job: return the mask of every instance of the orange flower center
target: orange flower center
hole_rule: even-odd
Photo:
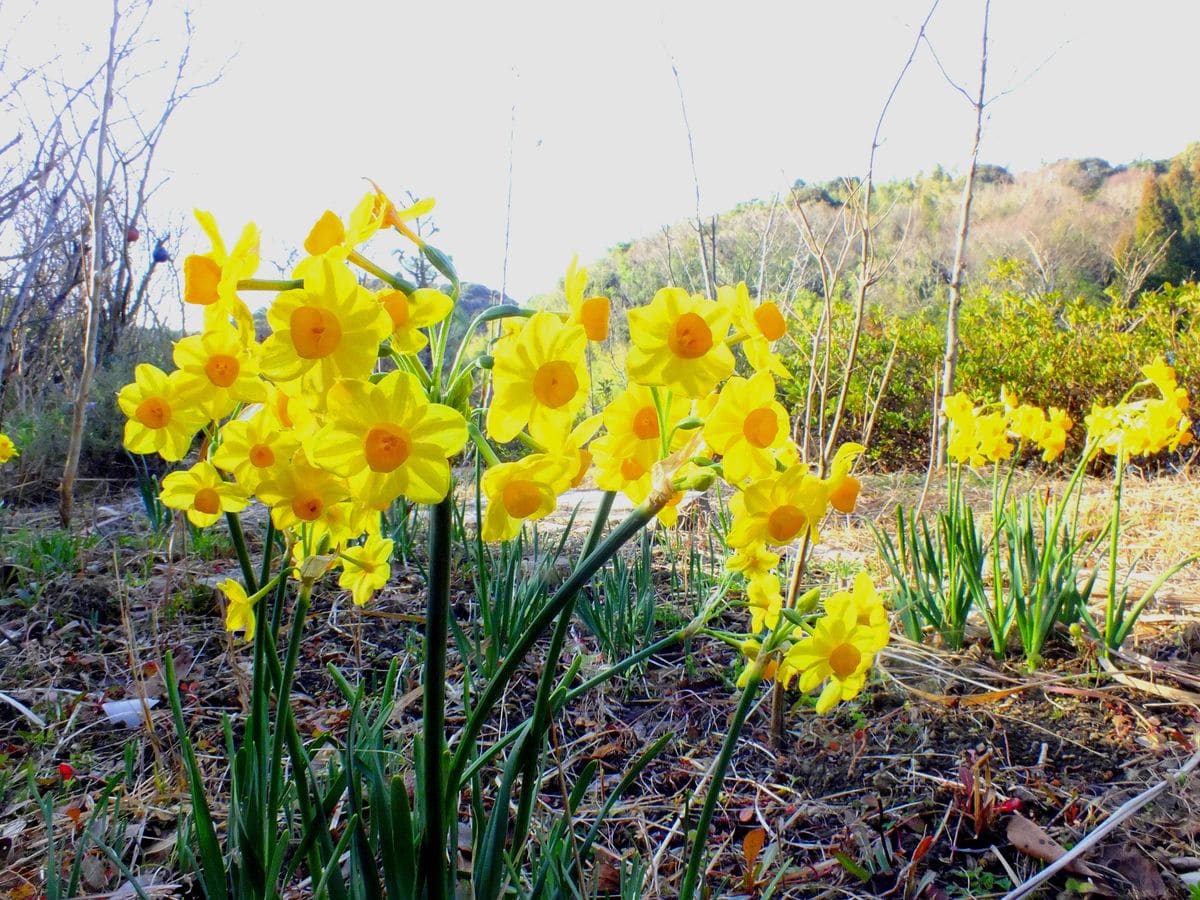
[[[743,435],[752,446],[761,449],[769,447],[776,438],[778,431],[778,422],[774,411],[767,406],[752,410],[743,421]]]
[[[324,508],[324,503],[320,497],[312,494],[298,494],[292,501],[291,507],[294,514],[303,521],[312,522],[319,518]]]
[[[777,305],[771,301],[765,301],[755,308],[753,312],[753,318],[759,330],[768,341],[773,341],[779,339],[785,334],[787,329],[786,322]]]
[[[785,504],[778,507],[769,515],[767,526],[767,533],[773,543],[778,544],[788,543],[795,538],[807,523],[807,517],[797,506]]]
[[[536,483],[527,479],[515,479],[504,486],[502,497],[502,502],[509,517],[523,519],[535,513],[542,502],[542,493]]]
[[[221,268],[215,261],[208,257],[190,254],[184,261],[184,271],[185,281],[184,296],[185,302],[201,305],[210,305],[216,303],[218,299],[217,289],[221,276]]]
[[[312,255],[320,255],[332,247],[343,243],[346,237],[344,227],[340,219],[332,211],[326,210],[314,225],[304,242],[304,246],[307,252]]]
[[[275,412],[280,421],[285,427],[290,428],[294,427],[293,422],[288,412],[289,398],[285,393],[277,392],[275,399]]]
[[[392,472],[406,461],[412,449],[412,440],[405,430],[389,423],[380,423],[369,428],[364,439],[364,452],[368,465],[372,471],[384,473]]]
[[[406,327],[410,317],[410,310],[408,297],[401,291],[391,291],[381,297],[380,301],[391,319],[394,332]]]
[[[171,406],[161,397],[154,396],[143,400],[138,406],[135,412],[135,419],[144,426],[151,429],[160,429],[166,427],[171,419]]]
[[[853,476],[846,476],[837,483],[832,490],[829,497],[830,505],[838,512],[846,514],[852,513],[856,507],[856,503],[861,487],[861,482]]]
[[[829,665],[834,675],[840,679],[848,678],[856,672],[861,662],[862,656],[861,651],[851,643],[843,642],[832,649],[829,654]]]
[[[603,341],[607,338],[609,330],[610,302],[607,297],[599,296],[588,298],[581,303],[581,323],[589,340],[595,342]]]
[[[222,354],[215,354],[209,358],[205,365],[205,372],[211,382],[219,388],[229,388],[236,380],[240,371],[240,365],[236,357]]]
[[[713,347],[713,338],[711,330],[703,318],[695,313],[683,313],[671,327],[668,334],[668,346],[675,355],[687,359],[696,359],[706,354]]]
[[[297,355],[304,359],[318,359],[326,357],[337,349],[342,337],[341,325],[336,315],[331,311],[311,306],[303,306],[296,309],[290,317],[291,338]]]
[[[638,410],[633,419],[632,431],[640,439],[645,440],[657,438],[660,434],[657,412],[653,406],[646,406]]]
[[[249,450],[248,457],[252,465],[258,468],[266,468],[272,466],[275,461],[275,456],[274,452],[269,445],[261,443],[253,445]]]
[[[218,493],[214,488],[208,487],[204,487],[196,492],[193,502],[193,506],[197,511],[207,514],[216,514],[220,512],[220,498]]]
[[[537,400],[542,404],[553,409],[564,406],[574,398],[579,388],[579,383],[570,364],[560,360],[554,360],[540,366],[534,376],[532,390]]]
[[[641,478],[647,471],[645,467],[634,458],[627,458],[621,462],[620,471],[623,479],[627,481],[635,481]]]

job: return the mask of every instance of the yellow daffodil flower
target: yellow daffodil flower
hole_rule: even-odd
[[[300,444],[300,439],[292,432],[284,427],[270,408],[263,407],[247,418],[231,420],[220,429],[221,441],[212,456],[213,465],[233,474],[237,481],[249,491],[255,492],[263,480],[269,479],[276,467],[287,467]]]
[[[837,591],[825,600],[825,608],[828,614],[835,617],[846,615],[848,609],[859,626],[872,632],[875,636],[876,650],[884,648],[889,639],[889,626],[887,613],[882,599],[876,591],[869,574],[863,570],[856,575],[853,587],[850,591]]]
[[[415,503],[432,504],[442,501],[450,489],[451,479],[448,459],[461,451],[468,438],[466,421],[456,409],[429,402],[417,378],[408,372],[393,371],[376,383],[361,381],[340,381],[335,389],[336,401],[329,404],[327,423],[306,444],[307,455],[316,464],[350,480],[350,491],[360,502],[382,510],[401,495]]]
[[[711,391],[734,370],[734,358],[726,343],[732,314],[730,307],[699,296],[693,297],[680,288],[664,288],[658,291],[649,305],[630,310],[628,314],[631,346],[627,359],[627,370],[631,381],[648,386],[662,386],[687,398],[698,399]]]
[[[535,442],[552,455],[564,458],[572,474],[565,489],[573,489],[579,486],[592,468],[593,455],[586,445],[591,441],[601,424],[603,418],[599,413],[582,421],[572,429],[568,430],[560,427],[542,428],[531,428],[531,436]]]
[[[428,338],[422,330],[444,320],[453,310],[453,301],[448,295],[433,289],[421,288],[411,294],[398,290],[385,290],[377,295],[378,300],[388,314],[391,325],[391,346],[397,353],[417,353],[428,344]]]
[[[830,477],[824,482],[830,505],[835,511],[845,514],[854,513],[862,481],[850,474],[857,459],[866,450],[862,444],[848,442],[841,445],[835,454],[830,466]]]
[[[878,631],[858,624],[853,606],[847,605],[837,615],[827,614],[818,620],[811,635],[794,644],[785,656],[779,677],[787,684],[799,673],[799,689],[808,693],[824,683],[816,704],[816,713],[826,714],[839,702],[851,699],[862,690],[878,647]]]
[[[250,600],[241,584],[231,579],[227,579],[216,586],[225,597],[227,604],[225,626],[226,632],[233,632],[243,630],[246,641],[253,640],[256,629],[256,619],[254,611],[254,605]]]
[[[342,573],[338,581],[339,587],[351,591],[354,605],[363,606],[370,600],[374,593],[386,585],[391,575],[389,562],[394,545],[393,541],[375,534],[369,536],[363,545],[344,548],[341,553]]]
[[[558,495],[573,474],[566,460],[561,457],[541,453],[528,456],[518,461],[495,465],[485,470],[480,484],[487,500],[482,531],[482,539],[487,542],[512,540],[518,535],[524,522],[538,520],[548,515],[556,508]]]
[[[179,461],[188,453],[194,436],[206,420],[205,414],[186,398],[183,392],[180,373],[174,372],[169,376],[154,365],[143,363],[135,368],[135,382],[124,386],[118,394],[118,404],[128,419],[124,431],[124,446],[132,452],[143,454],[156,452],[167,461]]]
[[[775,382],[770,372],[759,372],[749,379],[733,376],[725,384],[703,430],[704,439],[712,450],[723,457],[722,463],[726,480],[731,484],[737,485],[748,479],[765,477],[775,471],[776,451],[783,448],[791,439],[787,412],[775,398]]]
[[[201,461],[184,471],[176,471],[165,476],[161,484],[160,498],[164,506],[185,511],[189,521],[197,527],[207,527],[215,523],[223,513],[243,511],[249,503],[249,496],[244,488],[234,483],[223,480],[217,469],[209,462]]]
[[[493,372],[494,395],[487,415],[487,429],[490,437],[503,444],[511,440],[527,425],[540,429],[552,429],[571,424],[587,399],[590,377],[585,362],[586,334],[581,327],[564,323],[551,312],[535,313],[516,337],[508,340],[496,350]]]
[[[780,579],[776,574],[766,574],[749,581],[747,589],[747,601],[751,616],[751,633],[759,633],[764,627],[772,631],[778,624],[783,604]]]
[[[256,492],[259,499],[271,508],[271,516],[276,528],[280,530],[326,522],[332,514],[334,506],[349,499],[350,491],[346,482],[327,471],[312,465],[302,451],[297,451],[288,465],[275,468],[270,477],[261,483]]]
[[[598,296],[584,297],[587,280],[587,269],[577,267],[577,258],[573,258],[564,279],[564,290],[569,309],[568,323],[580,325],[584,330],[590,342],[603,342],[608,336],[611,311],[611,304],[608,297]]]
[[[182,390],[212,419],[220,419],[232,411],[239,402],[260,403],[266,400],[267,386],[257,375],[257,364],[252,355],[253,341],[245,342],[236,328],[226,324],[219,324],[203,333],[183,338],[174,345],[173,359],[181,374]]]
[[[329,253],[343,260],[350,251],[371,238],[384,223],[386,203],[380,201],[377,193],[367,193],[352,211],[347,225],[332,211],[326,210],[313,226],[303,244],[306,251],[313,257]]]
[[[240,280],[252,278],[258,268],[260,239],[257,227],[254,223],[247,223],[231,252],[227,252],[212,213],[196,209],[194,213],[201,227],[212,243],[210,253],[188,255],[184,261],[184,302],[202,306],[205,310],[205,328],[226,324],[231,316],[237,325],[243,340],[252,340],[254,333],[253,320],[248,308],[237,293],[237,285]]]
[[[360,286],[346,267],[326,256],[308,258],[296,268],[295,277],[304,279],[304,287],[280,293],[268,311],[268,320],[273,330],[262,346],[260,364],[262,374],[277,382],[299,382],[305,391],[324,392],[338,379],[366,379],[374,368],[380,343],[390,330],[390,319],[368,290]]]
[[[602,412],[606,433],[612,437],[608,445],[616,455],[635,456],[647,470],[661,457],[663,446],[657,409],[651,389],[637,384],[632,384],[614,398]],[[666,426],[669,431],[689,415],[689,403],[684,398],[667,395],[660,400],[664,405]],[[669,449],[673,450],[687,437],[677,431]]]
[[[772,345],[787,334],[787,323],[782,312],[774,301],[768,299],[755,304],[751,299],[746,284],[742,282],[735,287],[723,286],[718,288],[717,301],[730,304],[733,309],[733,324],[738,334],[745,336],[742,345],[747,361],[756,372],[770,372],[780,379],[790,380],[792,376],[779,356],[772,349]]]
[[[826,510],[827,496],[824,484],[801,463],[786,470],[752,482],[732,498],[733,523],[727,538],[730,548],[741,548],[757,542],[777,546],[788,545],[807,532],[815,542],[818,537],[818,526]]]
[[[6,434],[0,433],[0,464],[6,464],[20,455],[19,451],[10,437]]]
[[[752,543],[733,552],[726,562],[726,568],[730,571],[742,573],[748,582],[774,573],[781,559],[780,555],[768,550],[764,543]]]

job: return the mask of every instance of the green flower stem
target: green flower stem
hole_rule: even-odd
[[[602,495],[579,557],[580,565],[595,549],[600,540],[609,517],[616,495],[616,491],[605,491]]]
[[[468,432],[470,437],[480,454],[485,460],[488,466],[500,465],[500,460],[497,454],[478,427],[474,422],[468,422]]]
[[[242,279],[237,282],[237,291],[275,291],[279,292],[304,288],[304,279],[281,280],[265,279]]]
[[[258,583],[266,586],[270,573],[273,555],[276,532],[273,521],[268,515],[267,522],[267,526],[264,540],[262,560]]]
[[[258,582],[255,576],[239,515],[232,512],[226,512],[225,515],[240,565],[242,571],[244,586],[248,595],[252,595],[258,592]]]
[[[1105,609],[1104,646],[1109,649],[1114,649],[1120,645],[1114,642],[1117,636],[1118,628],[1124,616],[1124,608],[1118,610],[1117,585],[1117,572],[1120,530],[1120,511],[1123,487],[1123,477],[1125,465],[1125,453],[1123,443],[1118,449],[1114,462],[1115,467],[1110,528],[1109,567]]]
[[[655,491],[604,539],[590,555],[579,564],[514,644],[495,675],[479,697],[463,728],[459,744],[453,756],[446,784],[448,799],[455,796],[475,747],[475,742],[485,722],[535,643],[558,616],[573,600],[578,591],[588,584],[599,569],[634,535],[647,525],[672,497],[670,491]]]
[[[443,771],[443,756],[446,744],[445,730],[446,666],[449,613],[449,593],[453,498],[452,493],[430,509],[429,523],[430,539],[427,611],[425,637],[423,728],[423,836],[420,849],[421,867],[425,875],[425,897],[429,900],[443,900],[447,895],[447,872],[454,870],[447,856],[447,794]]]
[[[695,897],[706,847],[706,840],[723,782],[744,723],[754,702],[758,686],[761,682],[767,659],[768,653],[761,651],[750,665],[747,674],[747,680],[716,763],[695,830],[687,866],[679,894],[680,900],[690,900]]]
[[[806,530],[790,574],[788,589],[784,604],[784,609],[795,609],[811,546],[811,531]],[[785,696],[783,684],[776,682],[773,689],[771,725],[771,740],[774,748],[781,748],[783,744],[785,725]]]
[[[358,251],[354,250],[348,254],[348,260],[378,278],[393,289],[409,294],[416,290],[415,285],[387,271],[364,257]]]

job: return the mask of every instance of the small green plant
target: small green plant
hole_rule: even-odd
[[[615,557],[610,566],[603,571],[595,589],[581,596],[576,613],[596,639],[607,660],[615,660],[631,655],[649,644],[653,638],[656,620],[656,590],[652,578],[652,544],[650,532],[644,531],[641,536],[640,548],[631,567],[622,555]]]

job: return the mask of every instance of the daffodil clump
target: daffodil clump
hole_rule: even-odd
[[[305,253],[284,283],[258,279],[259,232],[251,223],[228,249],[211,214],[196,212],[211,248],[184,260],[184,300],[203,309],[203,330],[176,343],[173,372],[142,364],[117,399],[127,418],[124,443],[131,450],[182,462],[201,436],[196,462],[164,478],[160,499],[202,529],[260,502],[269,508],[272,527],[287,536],[295,574],[338,570],[338,583],[361,605],[388,582],[393,544],[383,536],[382,517],[396,501],[437,505],[453,491],[452,461],[471,442],[486,464],[479,483],[484,511],[479,527],[484,541],[508,541],[558,508],[563,493],[590,479],[601,490],[624,493],[637,505],[657,496],[657,518],[670,527],[685,489],[705,489],[720,477],[732,490],[729,568],[743,576],[752,636],[775,628],[792,598],[779,565],[789,547],[814,543],[827,511],[853,512],[861,483],[850,473],[863,447],[844,444],[824,474],[801,461],[777,387],[789,374],[777,351],[788,330],[786,316],[772,300],[753,300],[745,284],[718,289],[716,299],[665,286],[646,306],[629,310],[628,384],[606,407],[592,413],[587,345],[608,339],[611,302],[587,292],[587,272],[573,260],[564,279],[566,311],[495,308],[474,322],[458,351],[445,346],[459,283],[447,261],[406,224],[432,207],[431,200],[400,210],[376,187],[344,219],[328,210],[317,218],[303,244]],[[839,689],[823,689],[822,708],[858,688],[886,626],[865,643],[836,602],[784,665],[807,691],[834,678]],[[366,260],[361,247],[389,229],[416,243],[451,282],[449,291],[413,286]],[[253,595],[225,583],[229,629],[254,634]],[[252,289],[275,291],[266,313],[269,333],[259,339],[244,294]],[[483,353],[466,352],[472,332],[492,321],[496,329]],[[848,635],[849,645],[863,648],[848,669],[849,651],[820,650]],[[473,408],[481,376],[491,379],[486,408]],[[501,462],[497,445],[519,445],[524,453]],[[365,285],[361,272],[375,276],[375,288]]]

